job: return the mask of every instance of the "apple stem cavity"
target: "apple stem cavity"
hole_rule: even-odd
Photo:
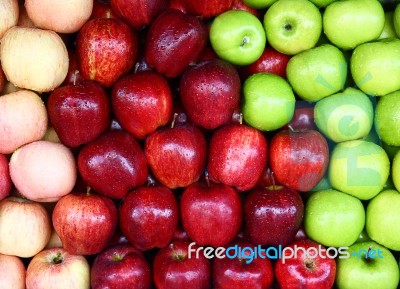
[[[315,269],[315,265],[316,266],[314,261],[310,260],[306,260],[305,263],[306,268],[310,270],[311,270]]]
[[[288,31],[292,30],[292,25],[290,23],[286,23],[284,26],[284,28],[287,32]]]
[[[62,253],[61,252],[57,252],[52,258],[52,260],[51,260],[53,264],[58,264],[62,263],[63,259]]]
[[[114,253],[112,257],[112,261],[114,262],[118,262],[122,260],[123,258],[123,256],[117,253]]]
[[[244,36],[240,45],[242,47],[243,47],[250,42],[250,37],[246,35],[247,36]]]

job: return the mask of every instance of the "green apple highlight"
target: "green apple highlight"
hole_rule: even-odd
[[[243,0],[244,3],[250,7],[257,9],[264,9],[270,6],[278,0]]]
[[[389,145],[394,146],[400,146],[400,90],[392,93],[382,96],[379,100],[376,107],[375,114],[375,125],[376,131],[382,141]]]
[[[398,148],[397,147],[397,151],[395,155],[394,156],[392,163],[392,178],[394,186],[398,192],[399,190],[400,192],[400,152]]]

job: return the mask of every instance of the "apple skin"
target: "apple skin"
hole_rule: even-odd
[[[117,18],[116,12],[112,9],[110,2],[107,0],[106,1],[100,0],[94,0],[92,14],[91,12],[90,21],[91,19],[102,18]]]
[[[398,110],[400,107],[400,90],[380,97],[375,109],[375,114],[374,118],[376,131],[382,141],[386,144],[392,146],[400,146],[400,132],[396,129],[400,124],[400,120],[396,117]]]
[[[267,141],[261,132],[249,126],[242,124],[233,123],[223,126],[215,131],[211,137],[209,147],[208,170],[209,176],[211,180],[217,183],[221,183],[235,187],[240,191],[246,191],[252,189],[257,183],[267,163],[268,146]]]
[[[0,66],[0,96],[5,87],[6,82],[6,78],[4,73],[1,67],[1,63]]]
[[[242,66],[238,68],[241,79],[245,79],[253,74],[263,72],[267,72],[275,74],[282,77],[282,78],[286,78],[286,70],[287,64],[290,58],[290,56],[282,53],[267,45],[264,51],[258,59],[254,62],[248,65]]]
[[[142,251],[149,250],[155,248],[162,248],[167,246],[172,240],[178,224],[179,214],[178,204],[173,192],[165,186],[156,185],[154,186],[142,186],[128,193],[124,199],[119,210],[119,225],[123,233],[131,244]]]
[[[398,37],[400,37],[400,5],[396,5],[396,7],[394,11],[393,18],[393,23],[395,31]]]
[[[240,79],[237,71],[235,67],[229,63],[219,59],[202,62],[197,65],[188,68],[181,77],[179,88],[181,100],[187,114],[193,123],[207,129],[214,129],[226,123],[231,120],[234,110],[239,106],[240,96]]]
[[[233,2],[231,8],[233,10],[243,10],[249,12],[258,18],[261,19],[263,15],[263,11],[252,7],[250,5],[246,4],[244,0],[233,0]]]
[[[210,18],[214,16],[216,16],[226,11],[231,9],[233,2],[233,0],[215,0],[199,1],[185,0],[181,0],[187,11],[191,14],[202,16],[205,18]]]
[[[106,288],[122,289],[128,288],[133,289],[150,289],[151,287],[152,279],[150,267],[145,257],[141,251],[130,245],[118,245],[106,249],[97,255],[91,267],[91,289],[108,289]]]
[[[207,157],[207,145],[205,137],[201,130],[192,124],[185,124],[170,128],[165,128],[157,131],[147,137],[145,141],[145,154],[149,167],[156,178],[160,183],[172,189],[180,187],[185,187],[197,181],[203,173],[206,165]]]
[[[80,67],[76,50],[72,49],[69,49],[68,52],[69,63],[67,76],[65,78],[62,84],[63,85],[73,84],[75,85],[80,83],[86,81],[80,72]]]
[[[12,186],[12,182],[10,177],[9,168],[9,164],[8,160],[6,156],[2,154],[0,154],[0,200],[4,199],[7,195],[8,196],[11,190]]]
[[[101,85],[92,81],[86,81],[75,85],[71,84],[56,88],[49,96],[47,104],[47,108],[49,119],[61,142],[66,146],[74,148],[90,142],[99,137],[102,133],[106,131],[109,126],[110,120],[110,104],[109,99],[105,91]]]
[[[267,258],[254,258],[251,263],[247,264],[245,259],[235,258],[231,259],[226,257],[221,259],[215,257],[213,264],[213,289],[240,289],[248,287],[254,289],[270,289],[274,278],[273,267],[271,261]],[[251,243],[242,241],[231,243],[229,246],[234,246],[236,245],[241,248],[249,247],[254,249],[255,245]]]
[[[315,258],[307,258],[306,254],[301,250],[297,250],[297,258],[286,258],[284,264],[281,258],[277,262],[275,266],[275,274],[277,282],[281,289],[295,289],[299,288],[310,289],[331,289],[334,285],[336,273],[336,263],[334,259],[329,258],[324,254]],[[294,250],[295,246],[298,248],[303,248],[307,250],[310,248],[314,248],[318,250],[319,246],[324,247],[319,244],[308,239],[300,240],[293,243],[289,246]]]
[[[150,67],[154,67],[159,72],[170,78],[179,76],[191,63],[195,62],[207,44],[208,36],[207,30],[203,22],[199,19],[192,15],[185,14],[179,10],[171,9],[167,9],[160,14],[151,24],[145,42],[145,58]]]
[[[142,30],[146,26],[150,24],[161,12],[167,8],[168,4],[168,0],[110,0],[110,2],[112,9],[122,20],[126,22],[132,27],[136,30]]]
[[[0,285],[0,289],[7,289],[11,288],[16,289],[26,289],[25,285],[26,271],[25,267],[22,261],[19,257],[10,255],[0,254],[0,278],[1,282]]]
[[[33,257],[28,266],[26,273],[26,289],[51,289],[55,287],[62,289],[72,288],[81,289],[90,289],[90,265],[84,256],[70,254],[62,248],[45,249]]]
[[[164,248],[159,250],[156,255],[153,262],[153,277],[156,288],[161,289],[192,288],[190,289],[209,289],[211,284],[211,265],[209,260],[205,258],[203,254],[199,254],[199,258],[196,258],[193,252],[192,253],[191,258],[188,258],[188,248],[190,244],[189,242],[181,242],[177,241]],[[198,246],[192,246],[192,249],[196,249]]]
[[[138,139],[144,139],[146,135],[152,133],[158,128],[167,124],[172,114],[172,92],[166,79],[160,73],[149,71],[145,71],[126,76],[116,82],[112,89],[112,104],[114,115],[123,128]]]
[[[68,194],[59,200],[54,208],[52,216],[53,225],[56,232],[59,236],[62,242],[63,248],[71,254],[78,255],[91,255],[96,254],[104,250],[109,243],[116,229],[118,215],[116,206],[111,200],[103,196],[93,194],[89,192],[85,193],[76,192]]]
[[[323,177],[328,168],[329,158],[329,150],[327,141],[318,131],[314,130],[299,131],[283,130],[273,136],[270,146],[270,166],[278,182],[294,190],[302,192],[306,192],[312,189]]]
[[[127,24],[115,18],[98,18],[90,20],[83,25],[78,34],[76,42],[78,58],[80,65],[80,71],[85,79],[93,80],[98,82],[105,87],[109,87],[115,83],[118,78],[129,71],[133,66],[137,58],[138,42],[137,36]]]
[[[79,153],[78,158],[78,170],[85,182],[97,192],[113,199],[119,199],[124,197],[130,189],[141,185],[146,182],[148,174],[148,170],[144,153],[138,141],[131,135],[123,131],[108,131],[92,142],[83,147]]]
[[[293,131],[312,130],[316,130],[317,128],[315,121],[314,115],[314,111],[315,105],[312,103],[302,100],[297,100],[295,104],[295,107],[293,116],[289,123],[283,128],[292,129]]]
[[[206,245],[216,247],[224,246],[229,242],[233,240],[238,233],[242,224],[243,212],[241,200],[239,195],[233,188],[223,184],[216,184],[210,182],[206,183],[199,181],[185,188],[181,197],[180,202],[181,221],[184,228],[190,238],[200,246]]]
[[[292,242],[302,223],[304,212],[304,205],[301,196],[297,191],[281,186],[273,186],[267,187],[259,187],[252,190],[245,200],[244,208],[245,224],[246,231],[252,243],[272,246],[276,246],[280,245],[285,246]]]

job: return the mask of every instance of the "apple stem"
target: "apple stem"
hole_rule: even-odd
[[[245,35],[240,46],[242,47],[246,45],[246,44],[250,42],[250,37],[246,35],[246,37]]]
[[[91,187],[89,186],[87,186],[86,191],[86,196],[90,196],[91,192]]]
[[[367,253],[364,258],[365,262],[370,263],[368,262],[372,262],[373,258],[368,257],[370,256],[370,251],[372,250],[372,246],[369,246],[368,251],[367,249]]]
[[[291,132],[295,132],[294,128],[290,125],[288,125],[288,127],[290,131]]]
[[[147,185],[148,187],[153,186],[155,186],[156,183],[154,179],[151,175],[148,175],[147,180]]]
[[[208,187],[212,186],[211,185],[210,183],[208,171],[206,169],[205,174],[205,179]]]
[[[61,252],[57,252],[55,256],[53,257],[52,261],[54,264],[58,264],[62,263],[63,259]]]
[[[174,113],[173,119],[171,123],[171,128],[174,128],[176,119],[178,115],[178,113]]]
[[[273,189],[274,191],[276,188],[276,183],[274,175],[274,172],[271,172],[270,176]]]
[[[243,124],[243,113],[240,113],[239,118],[239,124]]]
[[[73,85],[75,86],[76,85],[77,75],[78,73],[79,75],[79,70],[75,70],[73,74]]]

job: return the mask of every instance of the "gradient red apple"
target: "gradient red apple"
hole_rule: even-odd
[[[4,199],[5,197],[9,195],[10,192],[12,187],[12,183],[9,170],[9,162],[6,156],[2,154],[0,154],[0,200]]]
[[[172,241],[178,224],[179,214],[178,204],[173,192],[165,186],[156,185],[154,186],[143,186],[132,191],[125,197],[119,210],[119,226],[129,242],[135,247],[143,251],[149,250],[155,248],[161,248],[165,247]]]
[[[199,1],[185,0],[181,0],[183,4],[186,8],[189,14],[190,13],[196,15],[202,16],[206,18],[210,18],[214,16],[216,16],[226,11],[231,9],[233,2],[233,0],[215,0]]]
[[[182,76],[179,87],[181,100],[187,114],[193,123],[207,129],[214,129],[230,121],[235,108],[239,106],[241,88],[239,76],[235,67],[229,63],[219,59],[205,61],[198,64],[187,69]]]
[[[146,71],[148,72],[140,72],[126,76],[116,82],[112,90],[112,104],[114,115],[123,128],[123,129],[132,134],[138,139],[142,139],[149,134],[154,132],[158,128],[167,124],[172,114],[172,95],[171,90],[167,81],[162,75],[156,72]]]
[[[104,0],[106,1],[100,0],[94,0],[93,5],[92,13],[90,17],[90,21],[91,19],[102,18],[117,18],[115,11],[113,11],[113,10],[109,2],[110,1]]]
[[[85,79],[93,80],[98,82],[105,87],[109,87],[115,83],[117,79],[128,72],[133,66],[136,60],[138,47],[138,41],[137,36],[129,26],[123,22],[115,18],[98,18],[90,20],[83,25],[78,34],[76,42],[78,58],[80,65],[80,71]]]
[[[181,221],[184,228],[191,240],[202,246],[206,245],[216,247],[224,246],[235,238],[241,228],[243,216],[243,212],[241,200],[239,195],[233,188],[223,184],[215,184],[215,183],[199,181],[185,188],[181,197],[180,201]]]
[[[115,199],[123,198],[128,192],[128,191],[145,183],[147,179],[148,172],[145,155],[138,141],[131,135],[126,132],[116,130],[114,131],[108,131],[95,140],[84,146],[79,153],[78,158],[78,170],[84,181],[97,192],[108,197]]]
[[[106,249],[97,255],[91,267],[91,289],[104,289],[108,288],[121,289],[129,288],[130,289],[151,289],[152,279],[150,266],[142,252],[130,245],[118,245]]]
[[[314,104],[306,101],[297,100],[295,106],[294,114],[291,120],[285,127],[285,128],[289,128],[294,131],[308,130],[310,129],[314,130],[318,129],[314,121]]]
[[[167,9],[158,16],[151,24],[146,38],[145,49],[145,58],[150,67],[154,67],[158,72],[163,74],[168,77],[177,77],[192,63],[196,61],[203,50],[206,46],[208,39],[208,34],[205,24],[199,19],[192,15],[185,14],[179,10],[173,9]]]

